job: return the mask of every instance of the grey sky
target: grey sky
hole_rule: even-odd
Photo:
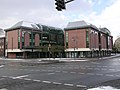
[[[1,12],[0,18],[1,22],[0,23],[1,24],[3,20],[4,26],[2,23],[1,27],[6,28],[6,27],[10,27],[13,24],[17,22],[22,20],[34,22],[36,23],[40,23],[54,26],[60,27],[64,27],[67,23],[69,21],[69,17],[73,15],[72,13],[80,12],[84,9],[83,8],[87,10],[87,8],[88,7],[90,7],[88,3],[81,1],[83,0],[75,0],[75,1],[70,3],[66,6],[67,10],[62,12],[58,12],[55,8],[55,0],[1,0],[0,3],[0,14]],[[86,5],[88,6],[86,8],[85,4]],[[82,8],[80,8],[81,6],[82,4]],[[6,23],[7,22],[9,23]]]
[[[55,0],[0,0],[0,28],[2,28],[4,29],[12,26],[18,22],[23,20],[26,21],[48,25],[63,28],[65,28],[68,23],[68,22],[84,20],[89,23],[91,23],[97,26],[98,27],[103,26],[101,27],[106,27],[111,31],[112,35],[116,38],[119,34],[120,33],[119,28],[120,18],[119,20],[120,14],[119,10],[120,0],[75,0],[72,2],[66,5],[66,10],[61,11],[63,12],[58,12],[55,8]]]

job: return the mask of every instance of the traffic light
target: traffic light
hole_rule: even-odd
[[[59,11],[62,11],[62,9],[66,9],[65,6],[65,1],[63,0],[54,0],[56,1],[55,4],[57,7],[55,8]]]

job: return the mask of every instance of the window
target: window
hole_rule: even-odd
[[[66,48],[68,48],[68,32],[66,32]]]
[[[87,29],[86,32],[86,48],[89,48],[89,33]]]
[[[56,41],[56,35],[55,34],[51,34],[51,41]]]

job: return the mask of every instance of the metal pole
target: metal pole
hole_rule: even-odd
[[[75,0],[68,0],[70,1],[67,0],[65,3],[65,4],[71,2]]]

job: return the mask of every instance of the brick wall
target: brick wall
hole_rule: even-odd
[[[68,40],[69,44],[68,42],[68,48],[75,48],[73,47],[78,48],[86,48],[86,30],[84,29],[78,30],[80,29],[76,30],[73,30],[67,31],[64,33],[68,32]],[[65,38],[66,38],[66,37],[65,36]]]
[[[12,31],[8,31],[7,33],[8,45],[8,49],[18,49],[18,30],[14,30]]]
[[[39,34],[36,34],[35,37],[35,46],[39,46]]]

